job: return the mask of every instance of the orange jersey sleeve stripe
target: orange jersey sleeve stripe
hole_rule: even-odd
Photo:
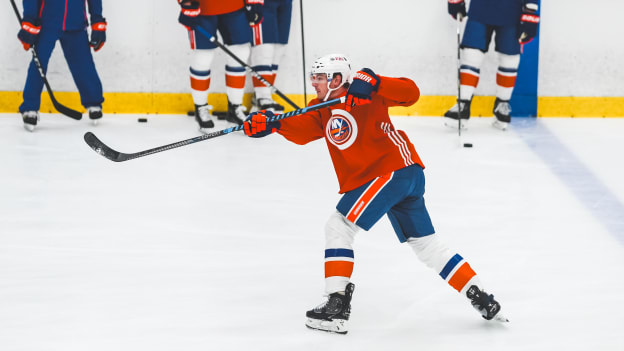
[[[326,261],[325,264],[325,278],[337,276],[341,276],[350,278],[353,272],[354,262],[342,261]]]
[[[449,280],[448,283],[455,289],[459,292],[463,289],[465,285],[469,282],[471,278],[477,275],[466,261],[455,273]]]

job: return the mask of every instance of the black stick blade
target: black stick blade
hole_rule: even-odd
[[[53,105],[58,112],[66,116],[76,120],[81,120],[82,116],[82,113],[78,111],[72,109],[59,103],[54,97],[51,90],[49,90],[49,92]]]
[[[95,152],[108,159],[115,162],[121,162],[128,160],[127,155],[114,150],[106,145],[101,141],[91,132],[84,133],[84,140]]]

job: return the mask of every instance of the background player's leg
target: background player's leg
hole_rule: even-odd
[[[495,40],[498,63],[498,67],[496,79],[496,98],[493,109],[494,118],[493,126],[502,130],[506,129],[511,120],[511,107],[509,103],[515,85],[517,73],[520,61],[520,45],[518,41],[518,28],[515,26],[505,26],[501,27],[497,27]]]
[[[23,92],[23,101],[18,110],[22,115],[25,128],[30,131],[34,130],[39,118],[39,112],[41,100],[41,95],[44,83],[34,62],[31,60],[28,70],[25,85]],[[52,31],[42,28],[37,41],[35,45],[35,49],[44,72],[46,72],[48,63],[59,34],[55,31]]]
[[[246,108],[242,105],[246,78],[246,68],[238,63],[234,58],[228,56],[225,69],[226,79],[226,90],[228,101],[228,113],[226,119],[230,122],[238,124],[242,124],[246,118]],[[240,58],[248,58],[250,53],[250,44],[245,44],[233,45],[229,45],[228,48],[234,55]]]
[[[102,84],[97,72],[89,44],[88,34],[86,30],[79,30],[77,31],[67,31],[63,33],[60,39],[61,46],[71,74],[80,94],[81,100],[81,104],[88,109],[90,118],[94,124],[102,117],[102,112],[101,108],[104,101]]]
[[[252,32],[243,9],[234,12],[218,16],[218,29],[223,39],[223,42],[234,56],[238,57],[241,61],[248,62],[250,54],[250,46],[252,42]],[[246,76],[246,68],[230,55],[228,55],[225,68],[226,82],[226,92],[228,99],[228,111],[226,118],[229,122],[241,125],[246,118],[246,108],[242,105],[243,99]]]

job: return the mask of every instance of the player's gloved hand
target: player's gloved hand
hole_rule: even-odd
[[[346,111],[349,112],[353,106],[367,104],[371,102],[371,97],[372,93],[377,91],[380,83],[379,77],[369,68],[364,68],[356,73],[346,95]]]
[[[466,17],[466,8],[464,0],[448,0],[448,13],[454,18],[452,19],[457,19],[457,18],[458,13],[461,17],[460,19]]]
[[[106,31],[107,23],[104,17],[98,16],[91,16],[91,36],[89,44],[93,49],[96,52],[102,48],[106,41]]]
[[[274,117],[274,113],[268,110],[261,110],[263,111],[258,111],[251,114],[246,118],[244,125],[244,131],[246,135],[257,138],[264,137],[273,133],[279,130],[282,124],[278,121],[268,122],[268,119]]]
[[[198,1],[186,0],[178,0],[181,7],[180,15],[179,16],[178,21],[183,25],[189,30],[195,27],[199,24],[198,17],[201,11],[200,9],[200,5]]]
[[[527,44],[535,37],[537,33],[538,25],[540,18],[538,12],[537,14],[538,7],[537,3],[527,2],[523,8],[518,31],[519,35],[518,39],[521,44]]]
[[[263,19],[263,8],[264,0],[245,0],[245,9],[247,18],[250,26],[255,26],[261,23]]]
[[[30,49],[36,42],[41,28],[37,19],[24,18],[21,23],[21,28],[17,36],[21,42],[25,50]]]

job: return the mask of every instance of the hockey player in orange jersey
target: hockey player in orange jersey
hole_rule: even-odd
[[[332,54],[320,58],[313,63],[311,73],[312,84],[318,96],[309,105],[345,96],[347,102],[287,119],[267,123],[267,118],[274,115],[269,111],[262,111],[251,114],[244,125],[246,135],[253,137],[262,137],[276,132],[294,143],[301,144],[324,138],[330,153],[340,186],[341,198],[325,226],[325,292],[328,300],[306,313],[306,324],[309,328],[338,333],[347,333],[354,285],[350,280],[354,265],[353,241],[359,229],[369,230],[382,216],[387,215],[400,242],[409,244],[420,260],[435,271],[453,288],[468,298],[486,320],[508,321],[499,313],[501,305],[483,290],[483,286],[475,272],[463,257],[445,245],[436,235],[424,201],[424,165],[406,134],[394,128],[387,109],[392,106],[410,106],[419,99],[419,89],[413,81],[407,78],[392,78],[378,75],[368,68],[358,71],[351,81],[351,69],[348,58],[339,54]]]
[[[213,37],[219,32],[224,43],[228,47],[229,51],[239,58],[245,60],[249,57],[252,38],[251,25],[258,25],[262,20],[262,8],[264,0],[178,0],[181,7],[179,22],[187,28],[191,47],[194,51],[190,69],[190,79],[192,95],[195,106],[195,117],[202,132],[209,133],[214,126],[211,113],[212,106],[207,104],[209,90],[211,79],[211,68],[217,46],[209,38],[195,28],[199,26]],[[245,107],[242,105],[245,85],[246,69],[232,57],[228,56],[225,67],[226,87],[226,93],[228,100],[228,110],[225,120],[241,125],[247,116]]]

